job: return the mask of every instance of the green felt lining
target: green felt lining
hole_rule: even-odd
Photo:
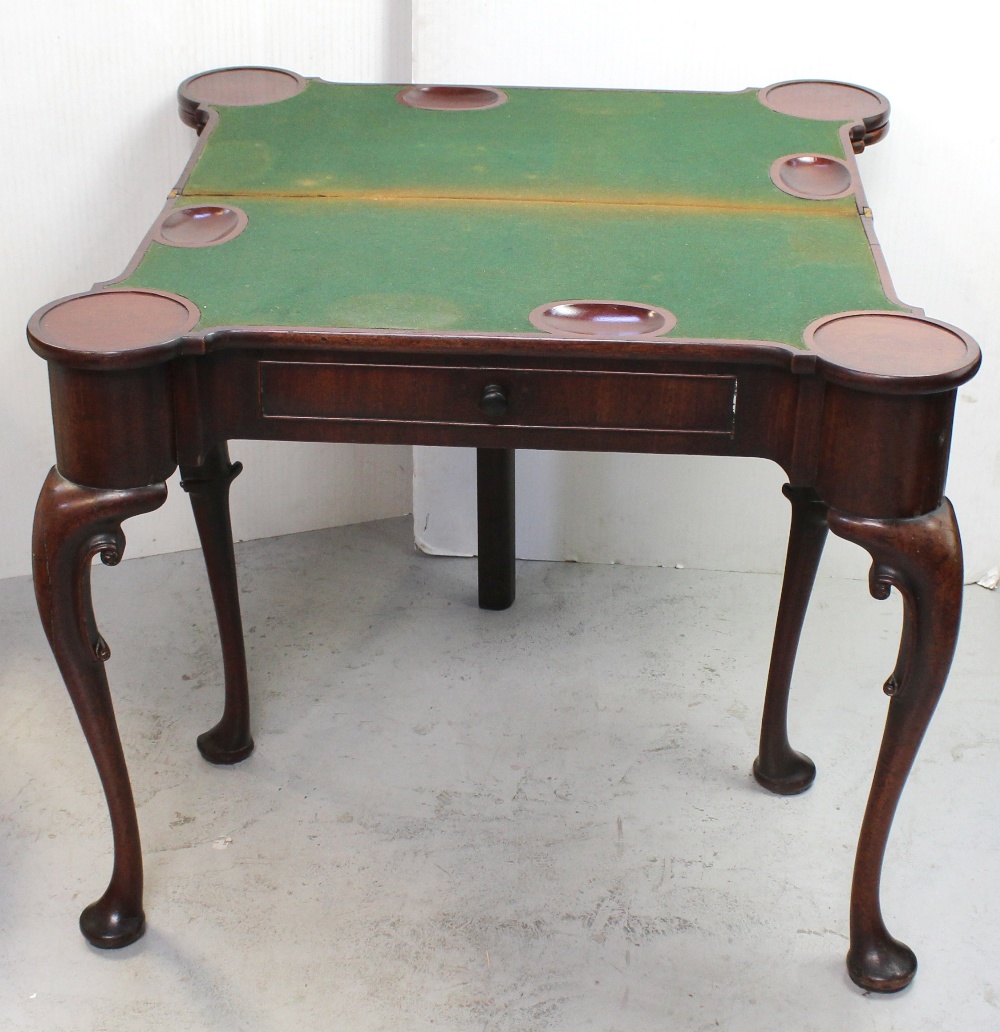
[[[590,298],[644,303],[668,309],[677,316],[674,338],[774,340],[801,348],[803,327],[820,316],[854,309],[897,309],[885,294],[853,196],[822,202],[790,197],[775,187],[768,173],[775,158],[794,153],[844,154],[838,124],[783,116],[760,105],[755,91],[727,94],[511,88],[507,104],[479,111],[419,111],[396,102],[397,86],[341,85],[312,81],[300,95],[276,104],[223,108],[177,204],[237,204],[250,216],[245,232],[226,244],[198,249],[151,244],[126,284],[170,291],[189,297],[202,311],[201,329],[237,325],[400,329],[460,333],[537,333],[527,315],[543,303]]]
[[[802,347],[802,329],[815,318],[847,309],[898,309],[885,295],[859,218],[813,218],[800,211],[776,212],[602,204],[396,200],[271,199],[243,198],[238,201],[250,218],[244,233],[226,244],[202,248],[177,248],[153,243],[124,285],[171,291],[189,298],[203,311],[200,329],[236,325],[405,329],[448,332],[536,333],[527,313],[544,303],[585,297],[655,304],[673,311],[678,321],[671,338],[771,340]],[[199,202],[226,203],[226,198],[208,198]]]
[[[221,118],[182,192],[188,195],[490,197],[494,198],[779,207],[792,210],[817,205],[779,192],[768,178],[773,160],[792,153],[844,154],[838,124],[784,116],[762,106],[753,90],[734,94],[552,89],[509,89],[509,101],[499,107],[474,111],[419,111],[396,102],[399,86],[347,85],[311,81],[303,93],[277,104],[220,109]],[[822,202],[827,211],[848,210],[852,200]]]

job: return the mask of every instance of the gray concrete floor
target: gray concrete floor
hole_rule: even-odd
[[[110,870],[110,834],[96,773],[37,623],[27,579],[0,581],[0,741],[0,1028],[7,1030],[205,1030],[680,1030],[985,1030],[1000,1027],[1000,911],[995,890],[1000,820],[997,666],[1000,597],[970,587],[956,668],[899,809],[886,866],[884,907],[890,929],[916,949],[922,966],[912,987],[894,998],[864,995],[847,980],[844,966],[852,853],[887,704],[879,688],[895,659],[900,605],[871,601],[863,582],[820,580],[806,629],[793,693],[792,742],[816,760],[820,776],[809,793],[789,800],[766,795],[749,777],[779,583],[773,576],[543,563],[519,563],[519,602],[505,614],[475,608],[475,562],[415,554],[407,522],[396,520],[243,544],[238,548],[258,751],[239,767],[215,769],[197,755],[193,738],[217,719],[221,673],[210,600],[199,553],[182,553],[94,569],[98,621],[114,652],[108,668],[135,789],[147,863],[147,935],[126,950],[106,954],[88,947],[75,928],[79,909],[102,891]]]

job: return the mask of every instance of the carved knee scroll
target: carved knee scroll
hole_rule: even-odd
[[[890,828],[905,781],[945,683],[954,652],[960,620],[962,584],[962,554],[957,522],[947,499],[936,510],[915,519],[879,520],[854,517],[831,509],[828,518],[831,531],[868,549],[873,561],[868,583],[873,597],[885,600],[895,586],[904,598],[904,622],[899,659],[884,689],[890,697],[887,721],[858,844],[851,898],[851,944],[847,959],[850,976],[860,987],[881,992],[895,992],[911,982],[918,963],[912,951],[888,933],[881,915],[879,894],[881,871]]]
[[[66,480],[53,468],[43,486],[36,509],[33,540],[33,566],[36,597],[43,626],[91,750],[108,804],[114,842],[114,864],[110,882],[103,896],[84,910],[79,921],[83,934],[95,947],[110,948],[125,946],[141,936],[145,927],[142,905],[142,863],[135,807],[104,668],[110,650],[98,631],[91,603],[90,564],[97,554],[107,566],[119,563],[126,543],[120,525],[125,519],[158,508],[167,497],[164,483],[124,490],[82,487]]]

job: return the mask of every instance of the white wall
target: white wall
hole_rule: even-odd
[[[489,0],[459,5],[443,0],[414,0],[414,81],[502,84],[732,90],[795,78],[828,78],[859,82],[887,94],[893,106],[889,138],[859,157],[867,195],[900,297],[972,333],[984,349],[984,369],[960,394],[949,486],[962,525],[968,573],[979,573],[1000,559],[997,512],[1000,503],[1000,373],[994,360],[1000,328],[1000,193],[996,187],[1000,156],[994,99],[995,43],[981,21],[982,7],[965,1],[933,6],[895,0],[874,0],[838,14],[827,5],[765,6],[722,0],[683,5],[653,0],[576,0]],[[789,508],[779,492],[784,476],[775,464],[743,459],[559,454],[519,451],[518,540],[524,557],[777,571],[783,563]],[[429,551],[471,553],[475,550],[474,453],[417,448],[415,458],[414,522],[418,542]],[[866,554],[840,541],[830,542],[823,572],[860,576],[867,574]]]
[[[284,0],[176,0],[169,4],[140,0],[36,0],[3,10],[1,137],[5,142],[0,188],[4,257],[0,281],[0,346],[4,365],[0,384],[0,576],[26,573],[30,565],[30,525],[35,499],[53,454],[45,365],[27,347],[23,328],[32,311],[43,303],[121,273],[186,162],[196,136],[176,116],[175,89],[184,77],[200,70],[231,64],[271,64],[335,80],[410,80],[410,10],[405,0]],[[257,537],[410,512],[411,449],[238,442],[230,449],[247,467],[232,489],[234,528],[238,538]],[[126,526],[129,556],[194,547],[197,541],[186,499],[173,480],[166,507]]]

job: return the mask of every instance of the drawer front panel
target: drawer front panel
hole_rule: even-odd
[[[305,363],[261,361],[259,380],[261,414],[267,419],[315,419],[329,421],[413,423],[427,425],[497,425],[523,427],[707,433],[734,436],[737,378],[731,375],[647,373],[506,368],[436,367],[396,364]],[[483,410],[483,392],[492,385],[500,388],[506,403],[502,414]]]

